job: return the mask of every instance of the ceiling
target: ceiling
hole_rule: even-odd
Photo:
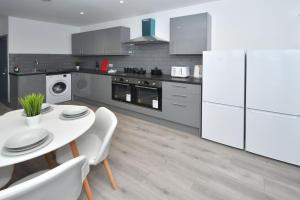
[[[166,10],[203,3],[216,0],[125,0],[122,5],[119,0],[47,0],[0,0],[0,15],[8,16],[12,16],[44,21],[73,25],[77,26],[81,26],[130,17],[159,11]],[[84,12],[84,15],[81,15],[80,12]]]

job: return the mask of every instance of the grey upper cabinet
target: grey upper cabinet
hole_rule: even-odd
[[[128,41],[130,37],[130,32],[128,28],[122,27],[116,27],[114,28],[105,29],[104,32],[104,39],[105,37],[104,44],[104,48],[105,55],[113,55],[124,54],[128,54],[128,51],[126,47],[123,43]]]
[[[170,20],[170,54],[201,54],[205,51],[210,49],[211,32],[210,17],[209,13],[203,13],[199,14],[180,17],[172,18]]]
[[[91,32],[86,32],[86,33],[81,35],[81,41],[82,55],[94,55],[95,53],[95,37],[96,39],[95,32],[93,31]]]
[[[104,48],[105,50],[105,31],[103,30],[96,30],[98,31],[93,31],[94,33],[94,54],[97,55],[104,55],[105,53]]]
[[[72,54],[75,55],[81,55],[82,53],[82,49],[81,44],[82,46],[82,34],[78,33],[76,34],[72,34]]]
[[[72,54],[75,55],[128,55],[127,45],[122,44],[130,39],[130,29],[126,27],[115,27],[111,28],[93,31],[78,33],[72,35]]]

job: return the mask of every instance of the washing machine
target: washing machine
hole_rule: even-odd
[[[59,74],[55,75],[47,75],[46,78],[46,102],[56,104],[54,103],[59,103],[72,100],[71,99],[71,74]]]

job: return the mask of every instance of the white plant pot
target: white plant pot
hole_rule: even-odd
[[[79,71],[80,70],[80,66],[76,66],[76,70]]]
[[[37,126],[40,122],[41,118],[41,114],[39,115],[38,115],[31,117],[26,117],[26,122],[29,127]]]

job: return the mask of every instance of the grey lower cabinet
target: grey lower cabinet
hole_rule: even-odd
[[[162,117],[167,120],[181,124],[197,128],[200,128],[201,114],[201,85],[186,84],[170,82],[163,82],[162,87],[163,92],[162,105]]]
[[[198,14],[173,18],[170,19],[170,39],[169,50],[170,54],[201,54],[205,51],[210,49],[211,34],[210,15],[207,13]]]
[[[33,93],[39,93],[45,96],[46,99],[46,75],[44,74],[39,74],[37,75],[32,75],[20,76],[10,75],[10,107],[16,109],[21,107],[18,101],[19,98]]]
[[[106,103],[107,102],[111,99],[111,90],[110,92],[111,85],[110,78],[109,76],[93,74],[85,73],[72,73],[72,95],[78,97],[85,98],[93,101]]]
[[[90,98],[91,96],[91,83],[90,74],[86,73],[72,73],[72,96],[80,97],[85,98]]]
[[[81,56],[90,55],[128,55],[128,46],[123,43],[129,41],[130,37],[130,28],[118,26],[120,27],[116,27],[98,30],[72,34],[72,54]]]
[[[187,84],[171,82],[162,82],[162,111],[154,110],[127,103],[112,100],[111,89],[111,76],[95,74],[81,73],[72,73],[72,90],[73,96],[79,97],[117,107],[153,117],[166,120],[175,123],[199,129],[201,120],[201,85]]]

